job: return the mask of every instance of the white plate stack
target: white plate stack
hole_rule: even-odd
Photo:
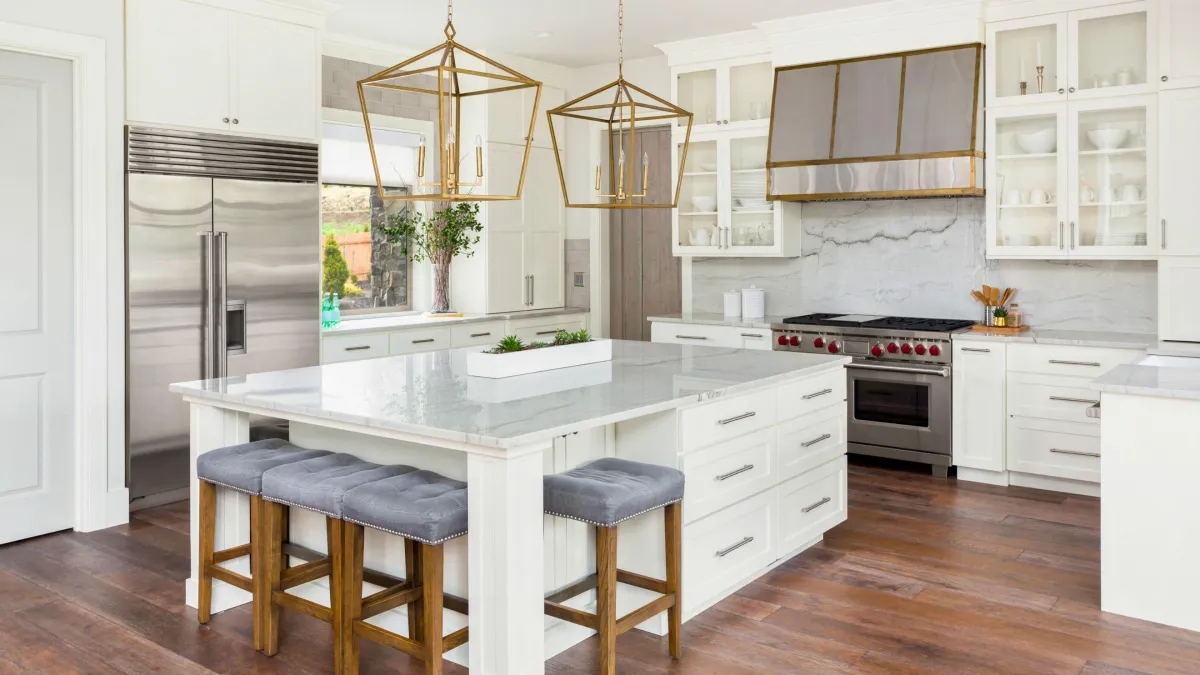
[[[767,211],[772,210],[772,203],[766,199],[766,175],[765,171],[751,171],[740,173],[735,173],[732,178],[733,211]]]

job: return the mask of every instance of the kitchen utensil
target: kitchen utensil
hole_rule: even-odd
[[[1142,187],[1132,183],[1124,185],[1121,189],[1119,201],[1126,202],[1138,202],[1143,200]]]
[[[740,292],[736,290],[731,290],[724,293],[724,316],[728,318],[734,318],[741,316],[741,309],[742,301]]]
[[[1007,306],[1015,290],[1010,287],[1005,289],[1003,293],[999,302],[1000,306]]]
[[[1004,192],[1003,205],[1019,205],[1024,203],[1024,195],[1020,190],[1012,189]]]
[[[1129,130],[1124,128],[1103,128],[1086,131],[1086,136],[1091,143],[1099,150],[1109,150],[1118,149],[1122,147],[1129,135]]]
[[[982,304],[986,305],[987,303],[986,298],[977,290],[971,290],[970,293],[974,299]]]
[[[1057,128],[1052,127],[1035,132],[1015,135],[1016,144],[1025,154],[1042,154],[1055,152],[1057,145]]]
[[[983,325],[990,327],[996,326],[994,312],[997,308],[997,305],[987,304],[984,308],[984,318]]]
[[[717,200],[716,196],[696,196],[691,199],[693,206],[697,212],[713,212],[716,210]]]
[[[1048,191],[1040,188],[1034,188],[1030,190],[1027,203],[1039,205],[1044,204],[1049,204],[1051,200],[1051,196]]]
[[[761,318],[765,316],[765,290],[752,286],[749,288],[742,289],[742,317],[749,319],[752,318]]]
[[[713,234],[710,228],[706,226],[697,225],[692,227],[689,233],[689,241],[691,246],[709,246],[712,242],[712,238]]]

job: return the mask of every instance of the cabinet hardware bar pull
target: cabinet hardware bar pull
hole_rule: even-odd
[[[535,334],[537,335],[553,335],[564,330],[560,328],[556,329],[547,331],[540,331]]]
[[[1070,247],[1073,251],[1076,247],[1076,225],[1074,221],[1070,221],[1070,232],[1071,242]]]
[[[1098,403],[1092,406],[1091,406],[1085,410],[1086,416],[1090,418],[1099,419],[1101,418],[1101,405],[1102,404]]]
[[[880,366],[854,363],[844,365],[848,369],[901,373],[906,373],[933,376],[949,377],[950,373],[948,368],[931,369],[895,367],[889,366]]]
[[[833,389],[826,389],[813,393],[805,395],[801,398],[804,400],[807,400],[818,397],[824,395],[832,393]]]
[[[1102,365],[1097,362],[1085,362],[1081,361],[1059,360],[1051,359],[1048,363],[1063,365],[1073,365],[1093,367],[1099,367]]]
[[[764,336],[760,334],[748,333],[742,333],[740,334],[742,337],[760,339],[764,337]]]
[[[754,537],[746,537],[737,543],[725,549],[715,552],[716,557],[724,557],[730,553],[754,541]]]
[[[473,333],[469,336],[472,338],[482,337],[485,336],[489,336],[492,334],[489,332],[484,332],[482,333]]]
[[[435,338],[429,338],[427,339],[412,340],[412,344],[417,344],[430,343],[435,342]]]
[[[975,348],[963,347],[962,351],[968,352],[983,353],[990,353],[991,350],[987,348]]]
[[[751,464],[748,464],[740,468],[722,475],[715,476],[715,481],[723,481],[737,475],[753,469],[755,465]]]
[[[361,346],[347,347],[343,350],[348,351],[358,351],[371,349],[369,345],[363,345]]]
[[[1093,405],[1099,405],[1100,401],[1092,399],[1086,399],[1055,396],[1050,396],[1049,399],[1053,401],[1079,403]]]
[[[1065,247],[1063,236],[1064,230],[1063,231],[1064,226],[1064,222],[1060,221],[1059,226],[1059,247],[1062,251]],[[1062,93],[1061,89],[1059,93]]]
[[[674,336],[678,339],[704,340],[706,340],[709,338],[702,336],[680,335]]]
[[[1100,457],[1100,453],[1095,453],[1052,448],[1048,449],[1052,453],[1091,457]]]
[[[745,413],[736,416],[718,421],[718,425],[725,425],[737,421],[749,418],[755,416],[756,412],[753,411]]]
[[[802,509],[802,513],[808,513],[831,501],[831,498],[825,497],[819,501],[809,506]]]
[[[1161,249],[1165,250],[1167,247],[1167,222],[1164,217],[1161,221]]]
[[[819,437],[809,441],[801,443],[801,445],[806,448],[831,438],[831,434],[826,433]]]

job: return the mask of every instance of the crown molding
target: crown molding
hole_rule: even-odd
[[[758,30],[749,30],[659,44],[654,46],[667,55],[668,65],[676,66],[722,59],[761,55],[767,53],[768,45],[763,33]]]

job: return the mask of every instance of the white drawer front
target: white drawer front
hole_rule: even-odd
[[[505,335],[505,321],[474,323],[451,327],[451,348],[457,348],[475,346],[490,346],[500,341]]]
[[[1086,380],[1078,378],[1020,373],[1013,373],[1008,376],[1007,389],[1007,408],[1010,414],[1018,416],[1080,423],[1099,426],[1099,419],[1086,417],[1086,409],[1099,402],[1099,393],[1089,388]]]
[[[652,327],[652,342],[702,346],[743,348],[743,337],[739,336],[739,332],[754,333],[753,328],[744,330],[726,326],[699,324],[653,322]],[[765,331],[768,336],[764,341],[769,349],[769,331]]]
[[[704,519],[685,526],[683,541],[683,574],[685,612],[714,598],[763,568],[776,558],[776,548],[774,543],[776,511],[775,491],[771,490],[749,499]]]
[[[778,436],[777,443],[778,453],[777,468],[779,481],[786,481],[846,454],[847,413],[844,407],[839,406],[812,413],[780,424],[776,429]]]
[[[778,413],[779,419],[787,419],[811,413],[826,408],[837,407],[846,408],[846,395],[847,377],[844,367],[829,372],[781,386],[778,390],[779,408]]]
[[[1025,473],[1093,482],[1100,482],[1100,452],[1101,446],[1098,427],[1086,424],[1012,417],[1009,421],[1007,448],[1008,470]]]
[[[735,329],[740,348],[754,350],[769,351],[773,349],[772,336],[772,331],[769,329],[740,328]]]
[[[513,330],[512,333],[521,338],[523,342],[528,343],[537,341],[550,342],[558,331],[576,332],[585,327],[582,321],[577,319],[575,315],[571,315],[571,320],[526,327]]]
[[[699,450],[683,456],[682,469],[686,478],[684,517],[690,522],[773,486],[777,480],[774,468],[776,453],[776,433],[774,429],[764,429],[758,432]]]
[[[432,329],[401,331],[390,333],[390,354],[397,355],[450,349],[451,339],[451,329],[446,327]]]
[[[839,457],[778,487],[776,491],[778,498],[778,555],[786,555],[844,521],[847,516],[847,461],[845,457]]]
[[[333,363],[389,356],[387,333],[366,333],[357,335],[339,336],[328,336],[322,338],[322,363]]]
[[[770,389],[762,391],[717,400],[682,410],[680,414],[682,449],[685,453],[774,425],[776,418],[776,390]]]
[[[1009,372],[1020,372],[1088,378],[1092,379],[1102,375],[1116,366],[1133,362],[1143,355],[1143,350],[1098,348],[1061,345],[1047,345],[1014,343],[1007,346],[1007,366]]]

